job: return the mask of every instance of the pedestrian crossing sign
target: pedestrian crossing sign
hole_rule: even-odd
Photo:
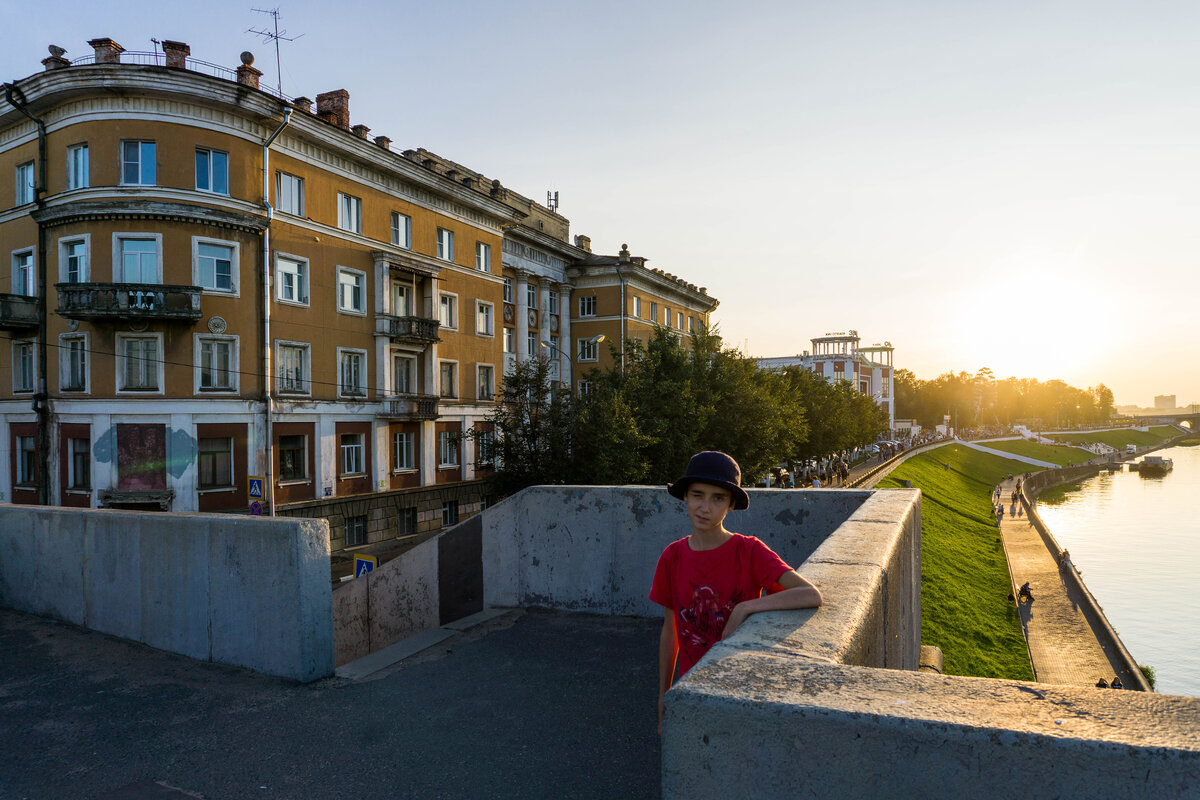
[[[248,492],[250,500],[260,500],[264,498],[264,478],[260,476],[248,476]]]
[[[373,571],[377,565],[377,559],[375,556],[355,554],[354,559],[354,577],[359,578]]]

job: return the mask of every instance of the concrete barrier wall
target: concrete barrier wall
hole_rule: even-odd
[[[194,658],[249,668],[264,673],[308,682],[333,672],[328,530],[325,521],[220,515],[148,513],[0,505],[0,604],[18,610],[48,616]]]

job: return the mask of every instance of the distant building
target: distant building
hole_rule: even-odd
[[[1154,397],[1154,410],[1165,410],[1172,411],[1176,409],[1176,395],[1162,395]]]
[[[888,412],[889,429],[895,430],[893,345],[889,342],[864,346],[859,344],[860,338],[855,329],[844,333],[831,333],[812,339],[812,352],[805,351],[801,355],[757,359],[762,369],[781,369],[788,366],[800,366],[818,373],[831,383],[841,380],[850,381],[862,394],[869,395]]]

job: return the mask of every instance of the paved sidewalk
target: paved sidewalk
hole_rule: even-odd
[[[1000,529],[1011,573],[1017,587],[1029,581],[1035,601],[1020,603],[1020,612],[1037,682],[1075,686],[1094,686],[1099,678],[1112,679],[1116,669],[1103,650],[1095,633],[1080,608],[1076,592],[1063,580],[1058,566],[1038,531],[1025,516],[1013,518],[1011,497],[1016,479],[1001,484],[1001,499],[1004,503],[1005,516]]]

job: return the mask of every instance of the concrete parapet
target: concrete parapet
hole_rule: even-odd
[[[254,518],[245,516],[130,512],[0,505],[0,604],[18,610],[48,616],[198,659],[240,666],[269,674],[310,682],[333,672],[333,636],[328,571],[329,557],[327,524],[319,520]]]

